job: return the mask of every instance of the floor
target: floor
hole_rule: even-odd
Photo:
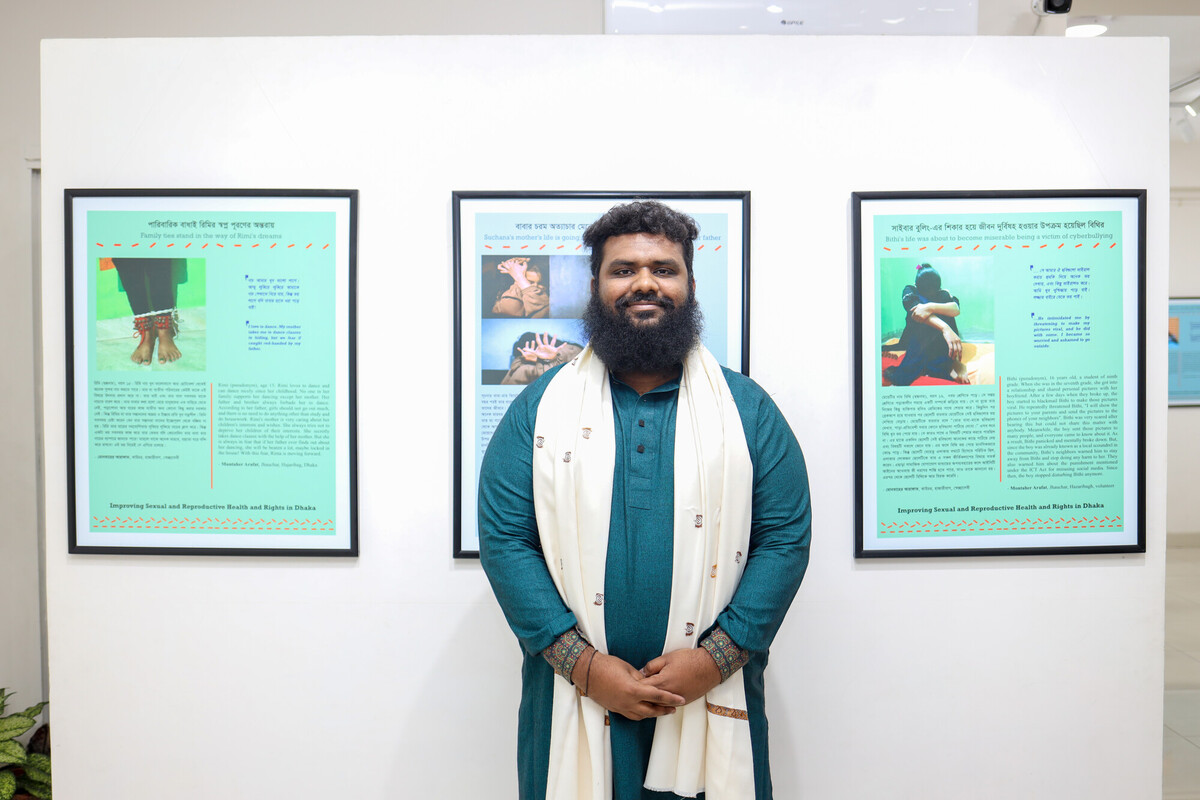
[[[1164,719],[1164,769],[1163,800],[1200,800],[1200,546],[1168,547],[1166,562],[1166,629]]]
[[[139,341],[134,336],[132,317],[97,321],[96,326],[96,369],[101,371],[156,372],[203,371],[206,365],[206,308],[199,307],[183,309],[179,311],[179,333],[174,339],[183,356],[176,362],[161,364],[155,358],[150,365],[139,365],[132,362],[130,357]]]

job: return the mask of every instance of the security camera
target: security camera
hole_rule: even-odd
[[[1068,14],[1071,10],[1072,0],[1033,0],[1032,7],[1035,14],[1044,16]]]

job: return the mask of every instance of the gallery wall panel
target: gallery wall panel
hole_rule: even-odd
[[[776,641],[767,675],[776,792],[820,800],[908,793],[928,797],[1150,797],[1160,783],[1165,420],[1164,354],[1148,352],[1146,554],[855,563],[850,195],[853,191],[1132,188],[1147,189],[1147,338],[1166,338],[1166,45],[1149,39],[1076,42],[1048,38],[559,37],[51,40],[43,54],[44,260],[62,264],[62,191],[69,187],[341,188],[359,190],[358,308],[359,558],[313,559],[72,556],[66,550],[65,385],[61,271],[47,268],[43,288],[48,599],[57,785],[63,797],[93,795],[98,782],[130,799],[211,797],[211,762],[192,753],[225,751],[232,733],[281,742],[263,758],[248,752],[223,762],[221,781],[297,798],[326,794],[515,797],[517,650],[477,564],[452,559],[453,382],[452,191],[734,187],[754,194],[750,364],[791,423],[806,454],[814,497],[812,562],[804,585]],[[303,731],[333,744],[337,771],[314,774]],[[156,746],[153,759],[128,748],[146,729],[191,742],[191,748]],[[997,774],[998,753],[1021,765]],[[253,719],[231,731],[229,713]]]

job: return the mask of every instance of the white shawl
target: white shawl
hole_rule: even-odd
[[[664,652],[692,647],[730,601],[745,565],[750,533],[753,472],[740,417],[721,368],[706,349],[697,346],[685,360],[680,381],[674,454],[674,540],[672,586]],[[606,652],[603,600],[616,445],[609,371],[589,347],[553,377],[538,407],[533,448],[534,502],[542,547],[553,581],[587,639],[602,653]],[[745,800],[754,796],[753,770],[743,677],[740,670],[705,696],[657,720],[645,787],[690,798],[705,790],[708,800]],[[604,709],[591,699],[580,697],[567,680],[555,675],[547,800],[608,800],[611,796],[611,753]]]

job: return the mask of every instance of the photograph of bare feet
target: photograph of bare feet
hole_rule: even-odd
[[[99,258],[96,303],[96,365],[98,370],[113,371],[147,370],[198,371],[206,367],[206,318],[205,295],[206,274],[205,259],[151,258]],[[134,344],[131,352],[128,343],[131,337]]]

